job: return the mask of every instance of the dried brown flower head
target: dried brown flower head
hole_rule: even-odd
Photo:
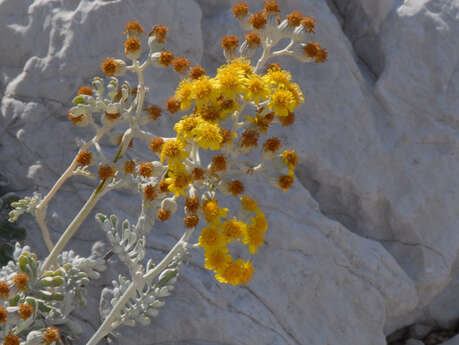
[[[0,323],[5,323],[7,321],[8,313],[7,309],[1,306],[0,307]]]
[[[202,76],[206,75],[206,71],[201,66],[197,65],[197,66],[192,67],[189,75],[191,79],[197,79],[201,77]]]
[[[87,95],[91,96],[93,95],[93,91],[91,87],[87,86],[81,86],[78,91],[77,94],[78,95]]]
[[[281,143],[279,139],[275,137],[270,137],[272,138],[267,139],[263,145],[263,150],[267,152],[275,152],[280,149],[281,145]]]
[[[28,319],[33,313],[34,311],[34,307],[31,305],[27,303],[22,303],[24,304],[20,304],[18,310],[20,317],[24,320]]]
[[[163,179],[159,182],[158,188],[161,194],[162,193],[168,193],[169,191],[168,187],[169,187],[168,183]]]
[[[293,11],[293,12],[286,16],[288,23],[290,27],[296,27],[300,25],[303,18],[303,16],[301,12],[297,11]]]
[[[13,278],[13,281],[16,286],[18,289],[19,290],[24,291],[27,286],[28,282],[29,282],[29,278],[27,274],[22,272],[18,272]]]
[[[253,27],[253,28],[258,30],[264,28],[267,22],[267,18],[265,13],[261,12],[257,12],[259,13],[255,13],[249,18],[249,22]]]
[[[130,161],[126,161],[124,165],[124,170],[125,174],[133,174],[135,171],[135,162],[132,160],[128,160]]]
[[[228,191],[235,197],[244,192],[244,186],[241,181],[237,180],[232,180],[228,185]]]
[[[275,14],[280,13],[279,5],[278,4],[277,0],[265,0],[264,3],[264,11],[268,14]]]
[[[167,35],[168,29],[166,26],[161,25],[157,25],[156,27],[155,25],[149,34],[149,36],[150,36],[154,35],[157,41],[161,43],[164,43],[165,40]]]
[[[141,47],[140,40],[136,37],[131,37],[127,39],[126,40],[124,44],[125,50],[125,54],[133,53],[139,51]]]
[[[163,144],[164,144],[164,140],[160,137],[156,137],[151,140],[149,147],[152,151],[159,154],[161,152]]]
[[[294,181],[294,180],[293,176],[287,175],[283,175],[278,178],[278,183],[282,190],[285,191],[289,189],[292,185]]]
[[[138,172],[140,176],[147,177],[147,178],[152,176],[154,171],[153,164],[150,162],[141,162],[138,169]]]
[[[194,168],[192,171],[191,175],[192,179],[196,181],[201,180],[204,178],[204,174],[205,174],[204,170],[199,168]]]
[[[246,129],[242,134],[241,137],[241,146],[244,147],[254,147],[258,146],[259,131]]]
[[[11,332],[10,331],[6,337],[5,337],[3,345],[18,345],[20,344],[20,340],[18,336],[15,335]]]
[[[0,297],[3,298],[8,298],[9,296],[9,288],[8,283],[7,283],[3,281],[1,282],[0,283]]]
[[[159,58],[159,63],[164,66],[168,67],[171,64],[174,59],[174,57],[173,53],[166,51],[162,51]]]
[[[186,228],[192,228],[197,226],[199,222],[199,217],[194,215],[190,215],[192,216],[186,216],[184,219],[184,224]]]
[[[307,32],[314,32],[314,27],[315,29],[316,22],[314,18],[310,16],[305,16],[301,21],[301,23],[304,27]]]
[[[173,97],[170,97],[166,103],[166,107],[165,108],[172,114],[174,114],[180,110],[180,108],[181,102],[177,99]]]
[[[143,33],[144,31],[143,27],[140,25],[138,21],[130,21],[125,25],[126,31],[125,30],[124,34],[130,34],[134,33],[139,34]]]
[[[227,35],[229,36],[224,36],[222,39],[222,47],[227,51],[231,51],[236,50],[239,44],[238,37],[234,35]]]
[[[326,61],[328,56],[328,51],[324,49],[321,48],[317,53],[315,57],[315,62],[318,63],[322,63]]]
[[[150,105],[152,106],[148,107],[145,109],[150,116],[153,120],[157,120],[161,115],[161,111],[162,111],[160,107],[156,105]]]
[[[261,36],[254,32],[249,32],[245,37],[246,41],[250,48],[255,48],[260,46],[261,42]]]
[[[310,58],[312,58],[316,57],[316,56],[321,49],[320,44],[317,42],[308,42],[303,48],[304,53]]]
[[[144,188],[144,195],[145,199],[149,201],[153,201],[156,197],[156,189],[153,185],[149,184]]]
[[[280,123],[281,121],[282,126],[289,126],[293,124],[295,120],[295,114],[293,112],[289,112],[287,116],[285,116],[279,117]]]
[[[178,73],[183,73],[187,72],[190,66],[190,62],[188,59],[184,58],[175,58],[172,62],[173,66],[173,70]]]
[[[53,327],[49,327],[45,329],[43,336],[43,339],[47,345],[51,344],[57,341],[60,337],[59,331],[57,328]]]
[[[109,165],[101,165],[98,170],[98,174],[100,178],[100,179],[104,180],[114,176],[115,174],[115,169],[114,169]]]
[[[232,9],[234,16],[234,17],[239,19],[247,16],[248,14],[249,9],[247,4],[243,2],[239,2],[235,4]]]
[[[225,156],[221,155],[217,155],[212,158],[212,163],[215,170],[216,171],[221,171],[226,170],[226,160]]]
[[[195,196],[196,197],[186,197],[185,202],[185,207],[188,213],[194,213],[198,210],[199,206],[199,198]]]
[[[166,221],[170,218],[171,214],[171,211],[160,208],[158,211],[157,216],[158,219],[162,221]]]
[[[81,150],[78,154],[76,158],[76,162],[81,165],[90,165],[92,157],[92,152],[84,151],[86,150]]]
[[[112,57],[110,58],[106,58],[102,64],[101,63],[101,68],[104,73],[108,76],[114,76],[115,73],[120,64],[118,61],[117,61]]]

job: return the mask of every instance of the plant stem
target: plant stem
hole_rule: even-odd
[[[191,228],[186,231],[179,240],[159,264],[146,273],[138,280],[132,282],[113,308],[102,324],[93,335],[86,345],[95,345],[113,330],[112,323],[117,321],[117,319],[125,306],[128,303],[129,299],[135,295],[137,289],[141,289],[147,281],[151,280],[161,273],[169,264],[178,252],[183,249],[195,228]]]
[[[92,210],[100,198],[104,194],[103,191],[105,186],[106,180],[102,180],[93,192],[89,198],[72,221],[68,226],[48,256],[45,260],[42,267],[42,272],[49,270],[51,266],[55,263],[57,257],[71,238],[72,238],[76,231]]]

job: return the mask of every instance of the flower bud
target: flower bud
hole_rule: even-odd
[[[111,58],[106,58],[108,59],[105,59],[101,66],[102,71],[108,76],[119,76],[123,75],[126,71],[127,67],[126,63],[123,60]]]
[[[171,198],[165,198],[161,203],[161,209],[166,210],[164,211],[169,211],[171,215],[175,213],[177,210],[177,202],[176,202],[174,197],[169,197]]]

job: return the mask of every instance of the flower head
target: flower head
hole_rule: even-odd
[[[265,13],[261,12],[257,12],[259,13],[255,13],[249,18],[249,22],[253,27],[255,29],[263,29],[265,26],[267,22],[267,18]]]
[[[7,309],[1,306],[0,307],[0,323],[6,323],[8,315],[8,313]]]
[[[78,154],[76,158],[76,162],[81,165],[90,165],[92,157],[92,152],[84,151],[86,150],[81,150]]]
[[[207,200],[203,201],[202,205],[202,209],[204,213],[206,221],[209,223],[218,223],[220,220],[220,218],[225,218],[227,214],[228,210],[227,208],[220,208],[218,202],[218,200],[214,199],[209,199],[211,200]]]
[[[281,117],[279,117],[280,123],[281,121],[282,126],[289,126],[293,124],[295,120],[295,114],[293,112],[289,112],[287,116]]]
[[[247,16],[248,15],[248,11],[249,9],[247,4],[243,2],[239,2],[235,4],[232,9],[234,16],[234,17],[239,19]]]
[[[225,238],[228,242],[234,240],[242,238],[247,226],[245,223],[238,221],[234,218],[233,219],[225,221],[223,224],[223,228],[222,233],[225,237]]]
[[[228,249],[223,246],[217,246],[215,247],[207,247],[205,251],[205,268],[211,270],[213,269],[217,272],[223,272],[230,263],[231,263],[232,259],[231,255],[228,253]]]
[[[207,226],[202,229],[198,241],[199,246],[203,247],[206,251],[209,248],[214,248],[223,247],[225,246],[225,242],[224,238],[222,234],[219,230],[212,226]]]
[[[101,165],[98,170],[98,174],[101,180],[104,180],[114,176],[116,171],[109,165]]]
[[[303,16],[301,12],[297,11],[293,11],[293,12],[286,16],[288,23],[289,26],[292,27],[296,27],[300,25],[303,18]]]
[[[258,205],[255,200],[251,199],[253,198],[247,197],[246,196],[240,198],[241,202],[241,206],[243,210],[251,212],[255,212],[259,210]]]
[[[151,105],[145,109],[149,115],[153,120],[157,120],[161,115],[161,108],[156,105]]]
[[[281,145],[281,143],[279,139],[275,137],[270,137],[272,138],[267,139],[263,145],[263,150],[267,152],[275,152],[280,149]]]
[[[198,79],[202,76],[206,75],[206,71],[201,66],[197,65],[197,66],[192,67],[189,75],[191,79]]]
[[[154,185],[148,184],[144,189],[144,198],[149,201],[153,201],[156,197],[156,189]]]
[[[59,331],[58,328],[54,327],[49,327],[45,329],[43,336],[43,339],[47,345],[51,344],[57,341],[60,337]]]
[[[255,48],[260,46],[261,42],[261,36],[254,32],[248,32],[250,33],[246,34],[245,38],[250,48]]]
[[[292,111],[295,107],[295,100],[292,93],[290,91],[283,89],[278,89],[273,93],[270,101],[268,105],[270,106],[275,113],[279,116],[288,116],[288,113]]]
[[[295,150],[286,150],[282,152],[281,156],[284,163],[291,171],[294,170],[298,162],[298,157]]]
[[[174,58],[174,57],[173,53],[164,50],[160,53],[159,60],[160,65],[167,67],[173,62]]]
[[[126,31],[123,33],[129,35],[133,35],[140,34],[144,32],[143,28],[139,23],[138,21],[130,21],[125,25]]]
[[[220,127],[211,123],[205,121],[201,121],[192,131],[193,140],[195,140],[198,145],[204,149],[218,150],[222,141],[222,137],[220,133]]]
[[[174,171],[169,171],[168,176],[165,181],[168,185],[168,189],[176,196],[182,195],[185,196],[185,190],[189,187],[189,183],[191,182],[190,174],[189,176],[186,172],[185,169],[178,169]]]
[[[276,14],[280,13],[280,11],[277,0],[265,0],[264,3],[264,11],[268,14]]]
[[[234,196],[236,197],[244,192],[244,186],[241,181],[237,180],[233,180],[229,182],[227,187],[229,192]]]
[[[87,95],[91,96],[93,95],[93,91],[91,87],[87,86],[83,86],[78,90],[77,95]]]
[[[174,139],[165,141],[161,151],[160,160],[162,164],[168,158],[168,165],[180,165],[182,160],[188,157],[188,153],[184,149],[184,145],[181,141]]]
[[[29,280],[29,278],[27,274],[22,272],[19,272],[13,277],[13,281],[16,286],[19,289],[17,290],[23,291],[25,290],[28,284]]]
[[[180,110],[181,102],[176,98],[172,97],[167,100],[165,108],[172,114],[174,114],[178,111]]]
[[[138,173],[139,175],[147,178],[152,176],[154,171],[153,163],[151,162],[141,162],[138,168]]]
[[[101,68],[104,73],[108,76],[116,76],[121,75],[125,72],[126,68],[126,65],[124,61],[116,59],[112,57],[110,58],[106,58],[102,64],[101,63]]]
[[[9,332],[7,336],[4,338],[4,342],[3,345],[18,345],[20,344],[20,340],[18,336],[15,335],[11,332]]]
[[[19,309],[18,310],[20,317],[24,320],[28,319],[33,313],[34,312],[34,308],[31,304],[25,303],[19,305]]]
[[[0,297],[3,298],[8,298],[9,296],[9,288],[8,283],[7,283],[3,281],[1,282],[0,283]]]
[[[149,34],[149,36],[154,36],[158,42],[163,43],[164,43],[165,40],[167,35],[168,29],[166,26],[161,25],[157,25],[156,27],[155,25]]]
[[[314,18],[310,16],[305,16],[301,21],[301,23],[307,32],[314,32],[314,27],[315,29],[316,22]]]
[[[125,41],[124,45],[125,49],[125,54],[128,58],[135,59],[139,57],[141,52],[141,47],[140,40],[136,37],[130,37]]]
[[[250,254],[255,254],[258,249],[259,246],[263,245],[264,241],[264,233],[261,228],[252,225],[247,228],[247,230],[244,234],[244,236],[243,243],[247,245],[249,250]]]
[[[226,159],[224,155],[217,155],[212,158],[212,164],[215,171],[222,171],[226,170],[226,165],[227,167],[226,160]]]
[[[124,170],[125,174],[133,174],[135,171],[135,162],[133,160],[129,160],[125,162],[124,166]]]
[[[222,39],[222,48],[226,50],[227,51],[233,51],[237,48],[239,44],[238,37],[234,35],[230,35],[228,36],[224,36]]]
[[[278,184],[280,188],[284,191],[288,190],[292,185],[294,181],[294,180],[293,176],[289,175],[281,175],[278,179]]]
[[[190,62],[188,59],[184,58],[175,58],[172,62],[173,66],[173,70],[178,73],[183,73],[187,72],[190,66]]]
[[[198,197],[186,197],[185,202],[185,208],[188,213],[196,213],[199,208],[199,201]]]
[[[164,143],[164,139],[163,139],[160,137],[154,137],[150,142],[149,146],[150,150],[156,153],[161,153],[162,147]]]
[[[194,215],[190,215],[192,216],[186,216],[184,219],[184,224],[186,228],[193,228],[197,226],[199,222],[199,217]]]
[[[157,213],[157,218],[162,221],[166,221],[170,218],[171,214],[171,211],[162,209],[160,208]]]

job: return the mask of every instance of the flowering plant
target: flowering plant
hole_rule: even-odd
[[[26,247],[16,246],[13,260],[0,271],[0,336],[5,344],[53,344],[59,340],[59,329],[77,333],[79,326],[67,317],[75,307],[85,303],[85,287],[90,280],[98,278],[110,255],[116,254],[127,267],[130,277],[120,275],[112,290],[111,307],[102,311],[104,321],[87,344],[94,345],[108,335],[116,335],[116,329],[122,325],[149,324],[174,287],[182,264],[192,248],[200,247],[204,250],[205,268],[212,271],[220,283],[235,285],[248,283],[255,270],[250,259],[237,258],[229,251],[236,246],[247,246],[247,257],[254,255],[263,243],[268,226],[266,219],[255,198],[251,197],[245,181],[256,175],[263,177],[269,184],[286,192],[294,182],[294,172],[298,159],[294,150],[283,150],[280,138],[266,136],[272,124],[291,125],[295,119],[294,111],[304,100],[302,92],[289,73],[276,63],[267,64],[271,58],[288,55],[304,62],[326,62],[327,52],[317,43],[309,40],[314,32],[315,20],[294,10],[282,21],[277,1],[265,1],[264,10],[250,15],[248,6],[241,2],[233,7],[234,16],[247,33],[241,46],[237,36],[224,36],[222,42],[226,63],[220,67],[213,78],[200,66],[192,66],[185,57],[177,57],[163,47],[169,30],[164,26],[154,26],[144,43],[144,29],[136,20],[126,24],[124,51],[129,64],[121,59],[107,58],[100,67],[109,79],[107,83],[100,77],[95,77],[91,86],[81,86],[67,117],[77,126],[93,128],[95,135],[88,141],[82,143],[74,159],[46,196],[36,194],[13,203],[14,209],[9,215],[12,222],[25,212],[35,215],[50,253],[42,262]],[[97,214],[96,218],[111,244],[111,252],[102,259],[95,254],[84,258],[64,248],[102,196],[115,189],[129,189],[141,195],[140,213],[136,225],[127,220],[120,222],[116,215]],[[48,203],[67,179],[76,174],[98,180],[95,190],[56,243],[52,243],[45,220]],[[162,116],[160,106],[144,102],[149,90],[144,84],[144,71],[149,65],[160,68],[171,68],[183,79],[164,107],[171,115],[186,112],[173,126],[177,136],[168,138],[154,135],[142,127]],[[166,222],[177,212],[179,203],[183,203],[185,233],[159,263],[144,262],[146,254],[145,242],[156,221]],[[129,158],[129,150],[134,137],[147,144],[152,153],[152,161],[140,161]],[[100,143],[104,136],[119,148],[112,159]],[[139,82],[136,88],[118,78],[128,72],[134,72]],[[223,206],[225,198],[236,198],[240,208],[231,211]],[[291,39],[284,48],[273,51],[279,42],[286,38]],[[200,228],[197,244],[189,243],[196,228]],[[259,47],[262,52],[254,66],[251,61]],[[149,51],[142,61],[145,46]],[[121,128],[125,131],[119,134],[115,131]],[[206,160],[201,151],[207,151]]]

